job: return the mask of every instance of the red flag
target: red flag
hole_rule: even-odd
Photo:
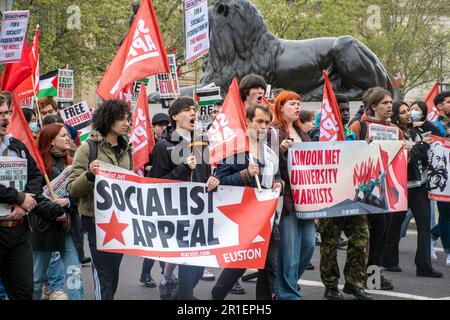
[[[19,99],[20,100],[37,95],[39,91],[39,79],[40,75],[39,60],[39,25],[36,26],[35,36],[32,42],[28,51],[29,58],[32,71],[32,75],[30,76],[17,87],[15,91],[16,91]]]
[[[134,115],[130,138],[133,148],[132,152],[133,162],[133,167],[136,172],[143,168],[144,165],[149,162],[150,154],[152,153],[155,143],[149,111],[149,107],[146,92],[146,88],[144,83],[142,83]]]
[[[15,90],[17,86],[23,82],[27,78],[32,74],[32,67],[31,67],[28,53],[28,49],[26,39],[24,39],[22,55],[20,62],[16,63],[7,63],[3,73],[1,91],[7,91],[11,92]]]
[[[129,83],[131,84],[127,84],[120,92],[119,95],[119,99],[125,101],[130,107],[132,103],[132,99],[133,93],[132,95],[133,87],[133,83]]]
[[[12,136],[20,141],[25,144],[34,160],[35,160],[40,171],[45,175],[46,173],[45,166],[38,148],[31,131],[24,116],[23,112],[18,100],[16,93],[14,91],[13,96],[12,115],[8,129]]]
[[[216,117],[207,133],[210,143],[210,164],[215,165],[220,161],[234,154],[249,151],[248,140],[246,135],[245,108],[240,96],[238,83],[235,77],[234,78],[224,102],[221,111]]]
[[[321,107],[321,111],[320,132],[319,141],[345,141],[344,130],[338,104],[335,97],[331,84],[328,77],[327,73],[323,70],[323,74],[325,81],[324,89],[322,106]]]
[[[170,72],[167,55],[151,0],[143,0],[126,37],[111,64],[106,71],[101,81],[97,90],[97,94],[104,100],[118,98],[123,87],[132,82],[154,74]]]
[[[434,99],[439,93],[439,82],[436,82],[431,89],[424,100],[428,107],[428,111],[427,120],[431,121],[432,122],[438,119],[439,115],[439,111],[435,105],[434,104]]]
[[[389,159],[388,152],[384,151],[380,145],[380,154],[384,171],[386,174],[386,198],[388,205],[388,210],[397,211],[398,208],[404,209],[405,205],[407,206],[407,170],[404,169],[407,167],[407,157],[406,152],[403,148],[395,155],[393,159]]]
[[[265,98],[263,98],[262,101],[262,105],[263,105],[269,108],[272,113],[272,115],[276,114],[274,112],[274,108],[272,104]]]

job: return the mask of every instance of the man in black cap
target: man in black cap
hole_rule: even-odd
[[[153,116],[152,120],[152,124],[155,137],[155,143],[159,141],[160,140],[162,135],[170,123],[170,119],[168,115],[164,113],[158,113]]]

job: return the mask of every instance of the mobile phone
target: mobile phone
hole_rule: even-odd
[[[429,132],[426,132],[422,134],[421,135],[422,139],[423,138],[430,136],[432,134],[431,131],[427,131]]]

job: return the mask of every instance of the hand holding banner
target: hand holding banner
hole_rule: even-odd
[[[95,215],[97,238],[97,246],[98,250],[148,257],[173,263],[225,268],[264,268],[279,191],[264,190],[260,193],[251,188],[220,186],[214,192],[207,192],[206,184],[146,178],[128,174],[124,172],[107,171],[100,169],[96,175],[95,192]]]

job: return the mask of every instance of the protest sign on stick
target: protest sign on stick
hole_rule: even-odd
[[[20,61],[23,54],[28,54],[28,52],[23,52],[23,46],[26,34],[29,16],[29,10],[23,11],[8,11],[3,13],[0,37],[0,63],[15,63]]]
[[[210,44],[209,39],[208,5],[207,0],[184,0],[184,18],[185,40],[185,61],[188,63],[192,62],[199,58],[208,52]]]
[[[85,141],[89,135],[92,129],[92,115],[90,111],[89,107],[86,101],[84,101],[79,103],[65,108],[60,110],[60,114],[65,124],[73,126],[80,134],[80,141]]]

